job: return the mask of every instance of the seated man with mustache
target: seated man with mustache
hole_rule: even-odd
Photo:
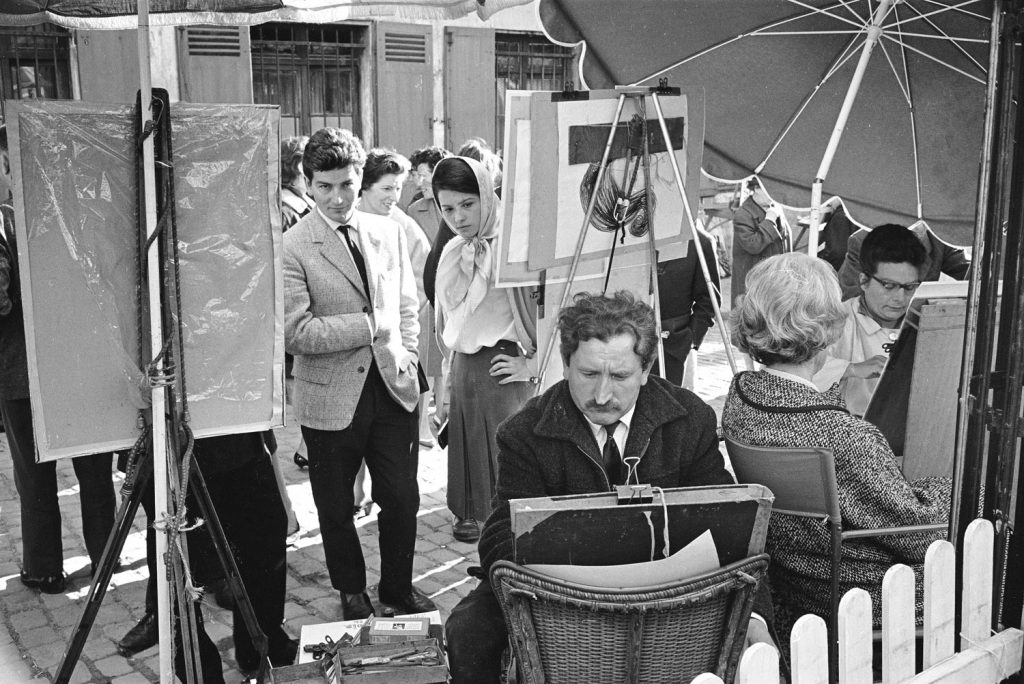
[[[665,488],[734,483],[720,455],[714,411],[694,394],[649,373],[658,353],[654,309],[622,290],[612,296],[581,293],[559,315],[560,347],[566,378],[527,402],[520,411],[507,419],[497,429],[498,473],[494,505],[481,534],[479,549],[484,579],[453,611],[446,626],[452,680],[455,684],[497,682],[507,635],[501,609],[486,578],[494,561],[513,558],[513,541],[508,500],[512,499],[612,491],[615,485],[635,481]],[[747,640],[769,640],[763,623],[752,621]],[[634,479],[623,462],[630,457],[638,457]]]

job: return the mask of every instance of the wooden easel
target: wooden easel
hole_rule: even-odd
[[[667,79],[662,79],[657,87],[616,86],[618,97],[616,109],[602,157],[594,188],[600,187],[606,173],[610,155],[619,127],[624,106],[627,99],[635,101],[642,120],[644,183],[648,207],[653,206],[651,191],[651,165],[646,113],[646,97],[651,97],[668,154],[676,186],[681,198],[702,273],[710,291],[718,295],[709,271],[709,267],[701,246],[699,232],[693,213],[687,201],[685,186],[673,149],[667,123],[661,105],[660,96],[681,96],[681,89],[667,86]],[[652,296],[658,342],[658,358],[663,377],[666,369],[662,339],[660,296],[657,275],[657,257],[654,232],[653,215],[649,215],[647,233],[649,252],[650,292]],[[595,190],[591,195],[579,234],[566,283],[558,308],[563,308],[568,304],[596,204],[598,194]],[[727,359],[734,375],[738,370],[728,338],[717,295],[711,297],[715,321],[722,333]],[[537,392],[544,388],[544,377],[554,350],[557,333],[553,333],[548,339],[538,372]],[[609,257],[608,274],[614,265]]]

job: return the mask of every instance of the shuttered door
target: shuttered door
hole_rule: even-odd
[[[430,26],[379,23],[376,27],[375,56],[376,76],[376,144],[391,147],[406,155],[432,143],[433,86]]]
[[[181,75],[181,99],[187,102],[253,104],[252,77],[250,59],[250,42],[248,29],[243,30],[238,27],[192,26],[179,30],[179,60]]]
[[[492,29],[470,28],[447,28],[446,33],[446,54],[445,69],[446,99],[445,106],[447,147],[455,151],[463,142],[472,137],[484,138],[495,150],[501,147],[501,139],[494,139],[495,107],[495,33]]]

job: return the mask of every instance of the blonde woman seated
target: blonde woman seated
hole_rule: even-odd
[[[950,478],[928,478],[909,483],[903,476],[888,443],[875,426],[848,413],[837,384],[821,393],[810,380],[825,361],[825,350],[841,333],[845,320],[836,273],[824,261],[794,252],[769,258],[752,269],[747,278],[747,293],[734,309],[731,321],[734,343],[765,367],[762,371],[741,373],[734,378],[723,412],[723,430],[728,437],[759,447],[825,447],[834,452],[843,529],[883,528],[947,522],[950,505]],[[769,575],[776,611],[776,618],[783,640],[797,617],[808,612],[827,618],[830,607],[830,542],[828,528],[817,520],[787,516],[772,516],[765,549],[772,557]],[[919,534],[857,540],[845,543],[840,575],[840,593],[859,586],[872,594],[875,628],[880,626],[880,591],[884,573],[894,563],[910,564],[918,575],[918,592],[922,586],[920,575],[927,547],[939,534]]]

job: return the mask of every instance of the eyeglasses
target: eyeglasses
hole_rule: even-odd
[[[901,283],[894,281],[877,277],[869,274],[868,277],[880,284],[885,292],[890,293],[894,292],[898,289],[902,289],[905,293],[912,294],[921,286],[921,281],[917,281],[908,283]]]

